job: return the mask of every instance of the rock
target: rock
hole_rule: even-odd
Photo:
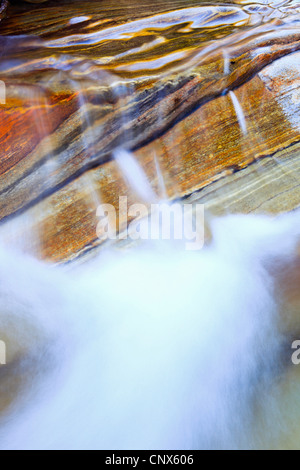
[[[150,12],[145,1],[103,1],[87,2],[64,2],[10,10],[10,16],[2,25],[2,41],[6,41],[6,54],[0,60],[0,79],[6,84],[6,105],[1,107],[0,142],[2,150],[0,172],[0,215],[3,233],[17,232],[27,239],[26,233],[36,233],[41,257],[60,263],[76,258],[98,246],[96,208],[100,201],[118,206],[118,196],[128,196],[129,203],[141,200],[126,181],[112,154],[120,146],[133,152],[137,161],[148,177],[157,195],[202,202],[213,212],[284,212],[299,207],[300,109],[299,105],[300,35],[299,30],[300,6],[297,2],[276,8],[267,5],[225,4],[201,7],[197,1],[154,2]],[[18,38],[25,30],[28,38]]]
[[[8,5],[8,0],[1,0],[0,5],[0,20],[4,18],[5,18],[6,14],[6,12]]]

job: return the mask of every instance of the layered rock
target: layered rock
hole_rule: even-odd
[[[4,232],[21,234],[24,240],[35,234],[32,243],[38,246],[42,257],[60,262],[76,258],[98,245],[96,207],[101,202],[113,204],[117,209],[119,196],[128,196],[129,203],[141,200],[128,182],[114,157],[115,150],[121,147],[132,152],[158,197],[178,198],[203,202],[214,212],[283,212],[299,207],[300,118],[299,103],[300,61],[299,2],[287,2],[272,6],[234,3],[200,7],[197,1],[154,2],[150,12],[143,1],[66,2],[59,7],[50,1],[44,6],[12,7],[1,27],[2,41],[7,51],[0,61],[0,79],[6,84],[6,105],[1,107],[0,215]],[[120,227],[124,228],[125,221],[120,213]],[[29,36],[20,38],[25,30]]]
[[[4,18],[5,18],[6,15],[6,11],[8,7],[8,0],[2,0],[0,3],[0,20]]]

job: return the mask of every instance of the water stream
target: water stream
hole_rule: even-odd
[[[0,79],[6,83],[8,113],[4,117],[0,177],[0,341],[6,342],[6,365],[0,366],[0,449],[261,449],[300,448],[300,366],[292,364],[292,342],[300,339],[299,294],[299,245],[300,237],[297,152],[300,132],[299,95],[300,5],[297,1],[247,2],[152,1],[153,13],[145,16],[146,2],[115,2],[113,9],[108,1],[87,3],[84,9],[68,2],[68,8],[40,8],[36,24],[21,10],[0,24],[1,40],[5,46],[0,62]],[[119,197],[127,196],[130,203],[188,203],[194,200],[206,204],[206,244],[201,251],[189,251],[175,240],[150,240],[139,243],[99,242],[96,232],[97,209],[100,204],[116,204]],[[285,180],[286,201],[277,206],[277,183]],[[204,192],[227,179],[231,181],[211,196]],[[274,92],[274,78],[282,74],[278,62],[288,71]],[[274,201],[272,211],[257,210],[266,200]],[[234,173],[247,177],[248,171],[254,176],[239,183]],[[117,215],[121,232],[125,227],[120,210]],[[270,171],[276,196],[268,186]],[[252,82],[259,91],[251,95]],[[240,203],[233,211],[234,199]],[[295,147],[295,157],[288,155]]]

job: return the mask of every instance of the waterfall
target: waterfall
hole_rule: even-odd
[[[299,447],[300,391],[299,345],[300,337],[299,298],[299,162],[300,150],[299,77],[300,43],[299,26],[300,4],[295,0],[213,2],[154,0],[149,12],[149,2],[111,0],[62,2],[62,6],[50,4],[9,6],[6,20],[0,9],[0,41],[3,51],[0,60],[0,450],[158,449],[273,449]]]
[[[277,381],[283,372],[283,346],[289,350],[279,328],[279,305],[273,300],[278,259],[292,257],[299,237],[299,213],[274,219],[250,216],[229,216],[212,221],[212,243],[202,251],[189,253],[169,243],[167,250],[145,244],[121,254],[109,249],[90,262],[72,269],[50,267],[21,254],[1,249],[0,273],[1,323],[1,332],[6,333],[8,348],[19,348],[4,373],[3,382],[8,387],[19,373],[24,387],[17,392],[14,401],[2,414],[1,449],[44,449],[94,448],[115,449],[173,449],[250,448],[260,445],[257,436],[264,433],[263,424],[259,424],[259,417],[270,424],[269,442],[279,439],[282,430],[276,406]],[[267,268],[276,261],[272,270]],[[12,338],[11,323],[14,327]]]

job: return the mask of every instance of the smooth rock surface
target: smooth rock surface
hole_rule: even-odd
[[[6,85],[6,105],[0,108],[0,213],[3,234],[15,242],[27,244],[43,258],[58,262],[74,259],[100,244],[96,234],[96,209],[100,202],[113,204],[117,209],[119,196],[128,196],[130,202],[140,202],[141,198],[132,190],[114,157],[114,151],[121,147],[131,151],[146,174],[157,196],[206,203],[207,209],[216,213],[237,212],[270,212],[275,214],[296,209],[300,202],[299,178],[300,140],[300,35],[299,30],[300,4],[293,1],[256,4],[246,2],[205,4],[198,1],[153,2],[131,1],[105,1],[48,3],[41,5],[10,6],[7,18],[0,27],[5,54],[0,58],[0,78]],[[119,214],[120,226],[124,228],[123,214]]]

